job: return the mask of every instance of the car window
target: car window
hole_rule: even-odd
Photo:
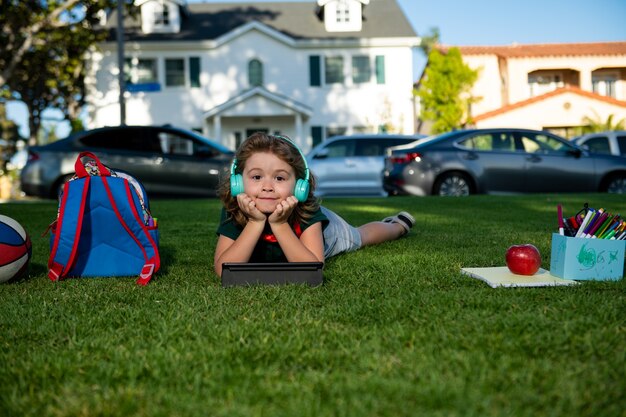
[[[619,150],[619,154],[622,156],[626,156],[626,136],[618,136],[616,137]]]
[[[491,150],[491,138],[489,134],[479,134],[463,140],[459,142],[459,145],[468,149],[479,150]]]
[[[355,144],[353,140],[339,140],[341,141],[336,141],[327,145],[326,148],[328,152],[328,157],[343,157],[354,156],[355,152]]]
[[[478,134],[459,142],[459,145],[469,149],[484,151],[515,151],[514,141],[508,133],[502,132],[496,132],[494,133]]]
[[[386,138],[375,141],[379,144],[381,155],[384,155],[387,148],[400,145],[411,143],[417,140],[416,138]]]
[[[147,130],[145,129],[114,129],[108,130],[96,131],[80,139],[85,146],[109,149],[147,152],[145,151],[155,151],[160,152],[159,146],[151,140]]]
[[[80,141],[83,145],[91,147],[103,148],[112,149],[118,148],[122,145],[116,136],[105,132],[94,132],[81,138]]]
[[[419,140],[416,138],[406,138],[401,139],[389,139],[388,141],[389,143],[386,142],[384,146],[386,150],[387,147],[402,145],[414,142],[414,141]]]
[[[566,144],[550,136],[541,134],[536,134],[528,132],[523,132],[518,134],[525,152],[532,153],[564,153],[570,149]]]
[[[609,141],[608,137],[599,136],[591,138],[584,142],[584,144],[591,152],[605,154],[609,154],[611,153]]]
[[[384,149],[381,143],[375,140],[362,140],[356,142],[355,156],[378,156],[382,155]]]
[[[164,154],[175,155],[185,155],[190,156],[194,154],[194,142],[190,138],[182,136],[172,132],[160,131],[162,132],[158,132],[159,147]]]

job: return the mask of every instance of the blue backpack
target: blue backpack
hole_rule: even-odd
[[[147,195],[141,183],[131,176],[125,173],[109,169],[92,153],[84,152],[79,154],[75,164],[75,175],[65,184],[59,198],[59,208],[57,218],[51,225],[50,254],[48,265],[48,276],[53,282],[66,277],[102,277],[139,275],[137,283],[145,286],[160,267],[158,247],[159,236],[156,221],[150,214]],[[87,157],[92,160],[83,164],[82,157]]]

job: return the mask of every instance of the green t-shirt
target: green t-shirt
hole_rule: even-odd
[[[266,224],[263,234],[254,249],[249,262],[288,262],[280,246],[273,236],[269,224]],[[222,208],[220,219],[220,223],[217,230],[217,234],[225,236],[235,240],[239,237],[243,229],[243,227],[236,223],[232,218],[228,218],[225,209]],[[327,218],[319,208],[310,219],[299,225],[302,232],[315,223],[322,222],[323,230],[329,222]]]

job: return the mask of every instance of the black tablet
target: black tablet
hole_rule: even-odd
[[[269,285],[296,284],[307,284],[311,286],[317,286],[323,283],[323,262],[293,262],[291,263],[224,263],[223,266],[221,280],[223,287],[247,285]]]

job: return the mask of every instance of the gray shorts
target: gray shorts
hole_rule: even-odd
[[[328,218],[329,222],[323,233],[324,237],[324,254],[325,260],[341,253],[354,251],[360,248],[362,243],[360,234],[357,229],[349,224],[342,218],[338,215],[325,207],[321,207],[322,213]]]

